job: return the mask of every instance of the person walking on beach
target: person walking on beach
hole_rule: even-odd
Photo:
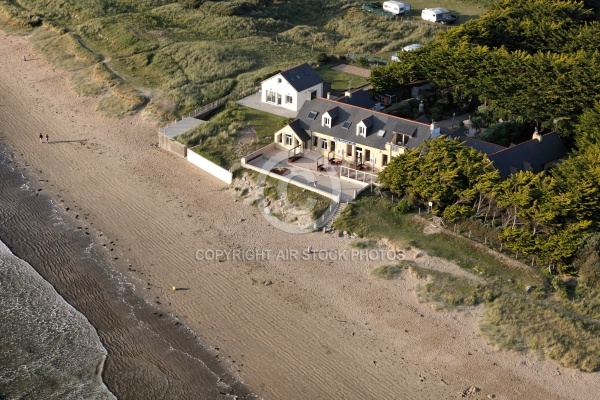
[[[39,137],[40,143],[43,143],[43,134],[41,133],[40,132]]]
[[[45,137],[45,142],[48,143],[49,143],[49,136],[47,133]]]

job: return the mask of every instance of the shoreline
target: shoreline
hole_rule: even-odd
[[[67,72],[54,71],[43,59],[21,62],[21,55],[34,53],[26,39],[0,33],[1,67],[6,73],[0,80],[4,96],[0,110],[0,136],[40,188],[59,203],[72,220],[81,221],[95,231],[103,255],[111,258],[115,269],[147,303],[157,305],[190,329],[224,367],[234,371],[255,393],[268,399],[343,398],[354,399],[381,398],[453,398],[470,386],[480,387],[479,397],[547,399],[593,399],[600,388],[599,375],[581,373],[529,355],[499,351],[488,345],[477,330],[481,309],[438,311],[416,301],[415,290],[420,281],[407,273],[391,283],[372,279],[367,272],[381,264],[377,262],[333,261],[262,260],[258,262],[199,260],[194,256],[199,249],[263,249],[303,251],[309,243],[315,250],[342,251],[349,248],[349,241],[320,233],[294,235],[282,232],[267,223],[258,210],[237,201],[235,192],[191,165],[155,147],[157,127],[142,120],[139,115],[114,121],[95,113],[95,99],[78,98],[67,89]],[[449,263],[428,257],[419,257],[419,263],[434,263],[441,268],[458,268]],[[49,132],[50,140],[62,143],[40,144],[36,133]],[[128,334],[115,330],[114,337],[124,339]],[[101,279],[99,285],[112,287],[111,280]],[[173,292],[172,286],[190,289]],[[86,142],[68,142],[83,138]]]
[[[56,291],[66,302],[84,315],[94,328],[108,354],[98,366],[104,383],[119,398],[160,399],[160,394],[169,391],[174,398],[195,399],[195,394],[200,393],[207,399],[225,399],[229,398],[250,399],[255,397],[225,369],[221,366],[210,351],[204,348],[193,335],[179,320],[163,310],[155,307],[137,293],[135,289],[111,264],[111,260],[99,245],[93,229],[64,212],[32,179],[22,172],[23,166],[17,161],[11,160],[7,163],[0,163],[0,175],[3,185],[0,201],[0,238],[14,255],[32,266]],[[0,141],[0,162],[4,150]]]

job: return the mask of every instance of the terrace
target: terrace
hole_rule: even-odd
[[[292,184],[330,198],[337,202],[349,202],[354,200],[358,194],[372,183],[377,184],[376,175],[341,165],[329,165],[322,155],[311,151],[296,153],[291,158],[288,150],[278,147],[276,143],[271,144],[248,155],[242,159],[242,166],[260,173]]]

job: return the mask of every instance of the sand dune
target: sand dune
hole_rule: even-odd
[[[35,54],[25,38],[0,34],[0,139],[7,142],[19,163],[28,165],[27,171],[41,181],[39,185],[93,233],[124,277],[157,309],[178,319],[193,331],[218,360],[241,378],[252,390],[267,399],[396,399],[459,398],[468,387],[477,386],[481,391],[466,395],[473,398],[534,399],[594,399],[600,389],[600,375],[581,373],[535,357],[499,351],[485,343],[477,328],[481,310],[477,308],[454,312],[434,311],[430,305],[418,303],[414,292],[419,280],[407,273],[391,283],[370,278],[368,271],[382,263],[378,261],[311,261],[277,260],[273,255],[267,260],[243,262],[235,260],[196,260],[196,251],[215,249],[259,249],[276,251],[291,249],[301,252],[310,244],[316,250],[349,251],[349,240],[318,233],[302,235],[287,234],[269,225],[257,209],[236,200],[236,192],[191,165],[157,148],[157,127],[136,116],[113,121],[95,112],[95,99],[76,97],[67,87],[67,74],[53,69],[37,55],[33,61],[22,61],[21,54]],[[424,255],[417,260],[422,265],[444,268],[444,262]],[[127,330],[116,327],[109,334],[135,344],[135,338],[126,338]],[[38,133],[48,133],[53,144],[39,144]],[[173,291],[173,286],[189,289]]]

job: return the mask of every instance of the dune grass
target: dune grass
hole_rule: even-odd
[[[181,143],[191,147],[193,151],[205,157],[226,169],[231,168],[243,156],[272,142],[272,134],[287,124],[288,119],[258,110],[240,106],[234,102],[230,101],[207,122],[198,126],[192,130],[181,135],[176,138]],[[256,133],[256,138],[249,140],[243,148],[236,147],[241,131],[251,127]]]
[[[353,242],[350,245],[355,248],[359,249],[376,248],[378,245],[378,241],[371,239],[367,239],[369,240],[361,240]]]
[[[386,280],[390,280],[394,279],[400,275],[401,269],[396,265],[384,265],[376,268],[371,271],[371,275],[375,277],[380,278]]]
[[[432,302],[443,308],[462,306],[485,305],[486,315],[481,324],[481,330],[490,341],[504,348],[520,351],[536,351],[567,366],[587,371],[596,371],[600,369],[600,302],[595,288],[581,288],[575,293],[570,292],[561,277],[547,277],[544,272],[525,265],[518,267],[507,265],[483,247],[465,238],[444,232],[429,234],[423,232],[425,219],[409,214],[398,217],[393,212],[393,204],[389,199],[364,191],[356,202],[347,207],[334,225],[335,229],[350,230],[368,238],[388,238],[398,246],[415,246],[435,256],[450,260],[482,280],[476,281],[433,270],[423,268],[417,265],[410,266],[412,271],[427,281],[419,287],[418,294],[421,301]]]
[[[501,296],[487,306],[485,320],[481,327],[483,333],[494,342],[504,348],[520,351],[527,350],[536,350],[568,367],[580,369],[589,372],[598,371],[600,367],[600,320],[592,319],[580,314],[568,312],[562,308],[550,306],[545,302],[533,300],[528,297],[505,295]]]
[[[38,49],[57,67],[69,70],[75,75],[72,80],[79,94],[101,96],[99,108],[114,115],[134,112],[144,105],[156,118],[170,120],[243,87],[248,87],[275,72],[306,62],[315,62],[319,54],[346,55],[350,52],[387,59],[390,53],[409,43],[430,41],[437,33],[440,27],[424,24],[411,24],[398,21],[391,22],[360,10],[360,1],[331,0],[279,1],[264,7],[240,0],[212,2],[204,2],[195,8],[173,0],[129,0],[95,1],[27,0],[18,2],[0,1],[0,18],[10,29],[33,30]],[[85,73],[94,74],[92,65],[104,60],[131,90],[120,86],[113,92],[106,90],[111,85],[97,77],[85,78]],[[357,87],[365,83],[361,78],[326,71],[326,79],[331,79],[335,90],[346,90],[349,85]],[[484,10],[470,2],[458,0],[444,0],[437,4],[466,15],[476,15]],[[414,9],[419,8],[422,1],[413,4]]]

